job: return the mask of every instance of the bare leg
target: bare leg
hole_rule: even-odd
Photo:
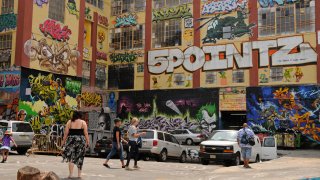
[[[2,164],[4,162],[5,158],[5,150],[2,150]]]
[[[82,172],[80,168],[78,168],[78,178],[81,178],[81,172]]]
[[[121,160],[122,167],[123,166],[125,166],[124,161],[125,160]]]
[[[5,162],[7,160],[9,153],[9,151],[7,149],[5,152]]]
[[[72,177],[73,173],[74,164],[70,162],[69,163],[69,178]]]

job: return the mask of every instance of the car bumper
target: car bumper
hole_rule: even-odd
[[[204,159],[216,161],[221,161],[234,160],[236,158],[237,154],[233,153],[206,153],[200,152],[199,154],[199,158],[202,159]]]
[[[195,143],[200,143],[205,140],[201,138],[194,138],[193,141]]]

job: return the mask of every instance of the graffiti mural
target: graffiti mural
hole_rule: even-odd
[[[320,86],[292,86],[290,87],[269,87],[247,88],[247,116],[248,120],[252,126],[256,125],[261,126],[270,131],[293,130],[299,131],[307,138],[320,144],[320,123],[319,119],[320,109]]]
[[[61,24],[56,21],[51,19],[47,19],[44,23],[40,24],[39,27],[40,31],[46,36],[50,35],[52,39],[60,41],[67,41],[70,39],[70,35],[72,34],[71,30],[66,25],[62,25],[63,27],[61,28]]]
[[[107,54],[103,52],[97,51],[96,56],[97,59],[99,59],[107,61]]]
[[[116,18],[115,23],[115,28],[127,27],[136,26],[138,24],[137,20],[137,16],[134,14],[124,14],[126,15],[119,16]]]
[[[184,27],[187,28],[193,28],[194,24],[193,22],[193,18],[186,18],[184,21]]]
[[[107,17],[100,15],[98,15],[98,22],[99,24],[104,26],[107,27],[109,26],[109,22]]]
[[[152,50],[148,52],[148,71],[153,74],[172,73],[177,68],[181,66],[186,70],[192,72],[201,69],[204,71],[217,70],[223,70],[234,67],[235,63],[239,69],[244,68],[251,68],[253,63],[252,55],[254,48],[259,50],[259,67],[274,66],[278,66],[300,64],[313,63],[317,62],[317,54],[313,48],[311,47],[309,43],[304,43],[302,35],[290,37],[280,38],[276,40],[245,42],[242,43],[242,52],[238,51],[234,44],[228,44],[212,46],[204,46],[200,48],[196,46],[192,46],[187,48],[183,51],[177,48],[173,49]],[[272,48],[279,48],[276,52],[271,55],[268,54],[268,50]],[[225,52],[225,59],[220,59],[220,52]],[[297,71],[298,79],[304,75]],[[298,47],[299,51],[292,53],[291,51]],[[206,54],[210,54],[209,59],[206,59]],[[270,63],[270,55],[271,57],[272,63]]]
[[[44,132],[49,132],[48,130],[51,126],[56,124],[60,125],[64,125],[72,116],[72,112],[77,109],[78,105],[77,98],[76,100],[77,95],[81,94],[81,78],[69,76],[58,75],[46,72],[34,70],[32,69],[22,68],[21,74],[22,74],[20,99],[19,106],[19,110],[23,110],[27,113],[25,120],[26,121],[30,122],[33,128],[37,133]]]
[[[112,112],[116,112],[117,108],[117,102],[115,92],[110,92],[108,95],[108,100],[107,104],[111,111]]]
[[[247,0],[211,0],[204,4],[202,8],[202,15],[208,15],[220,13],[227,13],[240,9],[245,9],[247,5]]]
[[[49,0],[34,0],[34,3],[37,4],[38,7],[42,7],[44,3],[45,4],[49,4],[48,3]]]
[[[182,5],[170,8],[154,9],[153,12],[153,21],[160,21],[172,19],[181,18],[189,18],[193,17],[190,7],[188,7],[188,4],[184,4]]]
[[[67,7],[68,10],[70,14],[75,15],[76,15],[77,18],[79,18],[79,10],[77,10],[77,6],[75,0],[68,0]]]
[[[3,69],[8,69],[10,67],[11,63],[11,58],[12,50],[10,49],[4,49],[0,50],[0,70]]]
[[[98,38],[99,48],[102,49],[103,49],[103,43],[105,40],[106,36],[104,31],[99,31],[98,34]]]
[[[0,15],[0,32],[6,31],[13,30],[17,27],[17,15],[15,14],[2,14],[4,15]]]
[[[138,57],[142,57],[143,56],[142,53],[138,52],[125,52],[123,53],[113,53],[110,55],[110,59],[112,63],[129,63],[134,62],[136,61]]]
[[[24,51],[27,56],[30,57],[31,61],[39,61],[39,64],[41,68],[55,73],[67,74],[69,73],[69,69],[71,68],[75,71],[77,64],[77,60],[80,55],[79,51],[70,48],[69,44],[68,44],[64,42],[55,42],[51,44],[48,44],[47,40],[44,38],[37,40],[33,37],[33,39],[26,41],[24,47]]]
[[[88,7],[86,7],[85,10],[85,18],[89,20],[92,20],[91,9]]]
[[[101,94],[92,92],[82,92],[81,95],[81,105],[85,107],[100,107],[101,110],[102,107],[102,98]]]
[[[262,8],[273,7],[277,5],[281,6],[287,4],[299,2],[301,0],[258,0],[259,3]]]
[[[201,129],[203,132],[208,134],[218,127],[218,108],[219,93],[217,89],[198,89],[196,90],[173,90],[163,91],[159,90],[153,91],[120,92],[118,103],[118,116],[125,121],[125,129],[129,124],[129,119],[132,117],[137,117],[141,120],[138,128],[147,129],[156,129],[166,131],[177,129]]]

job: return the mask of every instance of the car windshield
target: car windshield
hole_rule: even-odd
[[[196,134],[200,134],[201,132],[201,130],[195,129],[191,130],[189,130],[191,133]]]
[[[237,131],[214,131],[210,138],[210,140],[219,141],[237,141]]]
[[[141,138],[146,139],[154,139],[154,131],[138,131],[141,132],[146,132],[146,134],[141,136]]]
[[[31,128],[30,124],[26,123],[13,123],[12,126],[12,131],[15,132],[33,132],[32,128]]]

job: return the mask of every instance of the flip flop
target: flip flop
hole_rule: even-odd
[[[102,165],[108,168],[109,168],[111,167],[107,164],[104,164]]]

